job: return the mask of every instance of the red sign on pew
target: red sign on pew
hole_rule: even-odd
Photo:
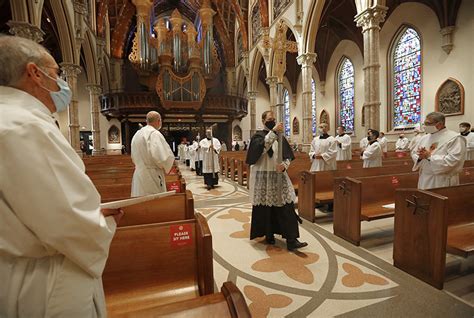
[[[346,169],[352,169],[352,166],[349,164],[347,164]]]
[[[166,184],[167,188],[167,191],[171,191],[175,190],[177,192],[175,193],[180,193],[181,191],[180,181],[172,181],[174,182],[169,182]]]
[[[470,176],[471,175],[470,171],[466,170],[465,173],[466,176]]]
[[[397,152],[396,155],[398,158],[401,158],[406,156],[406,153],[404,152]]]
[[[184,224],[180,225],[171,225],[170,228],[170,243],[171,247],[182,247],[191,245],[193,241],[192,232],[192,224]]]
[[[176,166],[172,166],[172,167],[169,173],[170,175],[174,175],[177,174],[177,168]]]

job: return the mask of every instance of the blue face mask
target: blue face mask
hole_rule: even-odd
[[[59,91],[52,91],[48,89],[43,86],[40,86],[49,92],[54,104],[56,108],[56,112],[61,112],[67,109],[72,99],[72,92],[67,82],[59,77],[56,79],[53,78],[46,73],[40,68],[41,72],[49,78],[55,81],[60,89]]]

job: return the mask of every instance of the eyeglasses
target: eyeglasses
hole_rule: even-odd
[[[43,67],[53,69],[55,70],[55,72],[59,78],[64,79],[65,79],[65,72],[59,68],[54,66],[47,66],[43,65],[40,67]]]

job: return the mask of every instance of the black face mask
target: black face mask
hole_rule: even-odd
[[[276,121],[274,120],[269,120],[271,121],[266,121],[265,124],[266,127],[271,130],[272,129],[275,127],[276,123]]]

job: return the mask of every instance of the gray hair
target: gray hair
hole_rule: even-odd
[[[428,114],[427,113],[426,117],[431,119],[437,123],[442,122],[440,123],[445,124],[445,115],[443,113],[437,112],[432,112]]]
[[[31,40],[15,36],[0,36],[0,63],[1,67],[0,72],[0,86],[13,86],[18,82],[25,72],[27,64],[31,62],[39,65],[44,61],[45,55],[50,53],[42,46]]]
[[[161,115],[157,112],[155,111],[151,111],[147,113],[146,118],[146,122],[149,124],[153,123],[159,120],[161,120]]]

